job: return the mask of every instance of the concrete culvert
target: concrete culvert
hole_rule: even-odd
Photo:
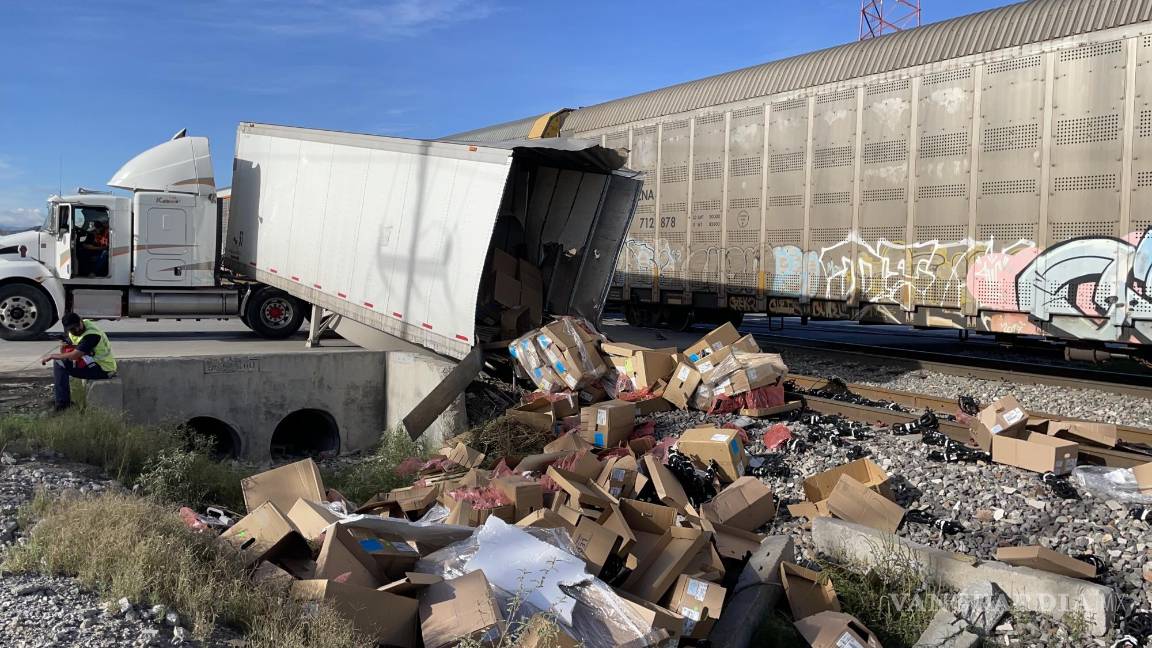
[[[215,458],[235,458],[239,456],[240,446],[239,436],[233,427],[221,420],[213,417],[202,416],[192,418],[184,425],[196,435],[206,440],[210,445]]]
[[[284,417],[276,427],[272,437],[270,451],[273,460],[295,459],[307,457],[329,456],[338,454],[340,450],[340,442],[339,429],[334,418],[326,411],[315,409],[301,409],[293,412]]]

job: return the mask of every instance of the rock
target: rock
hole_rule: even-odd
[[[156,645],[160,632],[158,629],[152,628],[146,628],[140,632],[138,639],[138,645],[143,646],[149,646]]]
[[[965,621],[974,629],[982,635],[990,635],[1000,622],[1010,612],[1011,604],[1006,594],[995,584],[988,582],[983,582],[970,585],[957,594],[952,605],[952,611],[961,619]]]
[[[118,609],[121,614],[126,614],[131,611],[133,607],[131,601],[127,597],[123,597],[117,601]]]
[[[171,627],[175,627],[180,625],[180,617],[177,612],[173,611],[168,611],[164,617],[166,624]]]
[[[184,643],[188,638],[188,632],[185,628],[180,626],[176,626],[173,630],[173,644],[178,645]]]
[[[82,629],[88,629],[93,627],[96,623],[93,618],[86,618],[81,622],[80,627]]]
[[[1126,507],[1118,501],[1114,500],[1108,500],[1104,503],[1110,510],[1115,511],[1122,511]]]
[[[940,608],[928,626],[914,645],[914,648],[974,648],[980,644],[980,637],[968,631],[966,622],[958,618],[951,612],[945,608]]]
[[[17,596],[29,596],[41,593],[49,590],[43,584],[27,584],[16,587],[12,592]]]

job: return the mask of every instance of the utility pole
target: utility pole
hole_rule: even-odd
[[[861,0],[859,40],[864,40],[907,29],[915,28],[921,25],[921,0]]]

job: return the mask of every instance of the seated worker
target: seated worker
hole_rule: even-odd
[[[41,361],[42,365],[50,361],[54,362],[53,369],[55,410],[60,411],[72,406],[69,381],[72,377],[88,380],[96,380],[107,379],[115,375],[117,366],[106,334],[89,320],[82,320],[76,313],[68,312],[60,319],[65,331],[65,338],[62,342],[60,352],[46,355]]]
[[[93,221],[91,231],[80,244],[85,260],[85,275],[90,276],[107,276],[108,272],[109,245],[108,224],[102,221]]]

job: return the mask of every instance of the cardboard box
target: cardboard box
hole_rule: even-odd
[[[262,561],[285,555],[311,557],[311,551],[303,537],[286,516],[270,501],[266,501],[223,533],[220,538],[239,551],[243,562],[250,567]]]
[[[315,574],[317,579],[337,579],[347,583],[373,589],[381,585],[376,561],[361,546],[358,539],[346,528],[337,524],[325,534],[323,545],[317,558]]]
[[[610,400],[581,409],[581,436],[595,446],[602,448],[613,448],[628,440],[634,430],[636,415],[636,405],[632,402],[617,400]]]
[[[419,603],[415,600],[387,592],[332,580],[314,579],[294,582],[291,592],[293,597],[299,600],[323,602],[335,609],[339,614],[349,620],[357,631],[379,643],[390,646],[413,647],[419,646],[416,630],[416,625]]]
[[[477,467],[482,463],[486,455],[469,447],[462,443],[456,443],[453,447],[441,449],[440,454],[444,456],[454,463],[464,468],[469,469]]]
[[[743,561],[757,551],[766,536],[753,532],[707,521],[706,530],[713,532],[713,542],[720,557],[739,561]]]
[[[718,467],[718,474],[722,482],[733,482],[743,475],[747,462],[743,444],[737,431],[732,429],[714,428],[693,428],[682,433],[677,444],[678,449],[683,453],[697,460],[706,467],[713,459]]]
[[[692,396],[701,382],[702,378],[700,372],[693,366],[682,361],[675,367],[664,391],[664,399],[683,410],[688,409]]]
[[[819,517],[827,517],[832,516],[827,505],[827,500],[814,503],[807,501],[788,505],[788,513],[794,517],[802,517],[810,520]]]
[[[556,452],[549,452],[533,455],[526,456],[516,463],[515,470],[518,473],[531,472],[541,472],[550,464],[570,454],[572,451],[560,451]]]
[[[895,533],[904,517],[906,511],[897,504],[867,487],[848,475],[842,475],[827,502],[828,508],[832,514],[844,520],[891,533]]]
[[[636,494],[636,481],[640,477],[638,463],[634,457],[629,456],[611,458],[605,461],[601,473],[596,481],[599,486],[615,498],[628,498]]]
[[[573,544],[587,564],[589,573],[599,575],[605,564],[614,551],[618,540],[617,534],[607,529],[588,518],[582,518],[571,535]]]
[[[522,287],[520,281],[513,276],[497,272],[494,278],[493,297],[496,302],[507,308],[514,308],[521,305],[521,295]]]
[[[687,566],[711,538],[711,533],[700,530],[682,527],[672,527],[666,531],[649,554],[645,556],[624,582],[622,589],[651,602],[659,602]]]
[[[825,611],[794,622],[796,628],[812,648],[884,648],[876,636],[858,619],[850,615],[839,612]]]
[[[515,648],[580,648],[584,645],[577,640],[558,624],[543,614],[536,614],[526,623],[515,644]]]
[[[726,322],[707,334],[685,350],[685,354],[691,362],[695,363],[705,356],[735,343],[740,340],[741,336],[730,322]]]
[[[1117,426],[1113,424],[1075,421],[1052,421],[1043,432],[1056,437],[1090,445],[1097,445],[1111,448],[1116,446],[1119,440]]]
[[[637,416],[646,416],[658,412],[671,411],[673,408],[671,404],[661,396],[654,396],[641,400],[635,401]],[[658,392],[661,393],[666,389],[666,384],[662,380],[656,382],[655,386],[652,388],[654,393]]]
[[[602,510],[609,510],[613,504],[617,504],[617,500],[602,489],[592,480],[581,475],[550,466],[546,474],[557,483],[568,496],[573,506],[580,508],[590,507]]]
[[[681,575],[663,602],[664,606],[684,617],[684,637],[702,639],[707,637],[715,623],[719,619],[727,590],[719,585],[687,576]]]
[[[296,529],[307,539],[317,539],[327,527],[342,518],[321,503],[298,499],[287,513],[287,517]]]
[[[650,455],[645,455],[642,460],[657,496],[663,503],[677,510],[685,510],[689,505],[689,500],[682,486],[672,473],[665,466]]]
[[[325,491],[318,467],[312,459],[306,459],[260,473],[241,480],[241,487],[247,511],[251,512],[264,503],[270,501],[281,511],[290,510],[298,498],[316,502],[325,501]]]
[[[538,398],[530,403],[518,405],[506,410],[507,415],[537,429],[550,432],[555,432],[562,419],[578,412],[579,408],[574,395],[554,401],[547,398]]]
[[[444,523],[464,526],[477,527],[483,525],[489,517],[496,517],[511,524],[515,522],[515,508],[513,504],[501,505],[484,509],[476,509],[468,500],[461,500],[455,502],[452,506],[449,514]]]
[[[750,477],[741,477],[722,490],[714,499],[701,505],[701,512],[713,522],[749,531],[755,531],[773,520],[776,514],[776,507],[771,489],[758,478]]]
[[[1056,474],[1068,474],[1075,468],[1078,459],[1079,443],[1038,433],[1023,430],[1019,432],[998,433],[992,437],[992,461],[999,463],[1041,473],[1050,471]],[[1015,436],[1022,433],[1021,437]]]
[[[1012,565],[1028,567],[1075,578],[1091,579],[1096,577],[1096,570],[1095,566],[1050,549],[1040,546],[1021,546],[1019,547],[1003,547],[996,549],[995,560]]]
[[[601,350],[607,355],[626,359],[631,358],[635,352],[651,350],[651,348],[629,343],[608,341],[603,341],[600,345]]]
[[[252,580],[254,583],[265,584],[273,588],[279,592],[287,592],[297,580],[292,574],[278,566],[270,562],[262,562],[255,570],[252,575]]]
[[[972,441],[984,451],[992,451],[992,438],[997,434],[1013,433],[1023,430],[1027,424],[1027,413],[1015,398],[1007,395],[980,411],[970,424],[970,432]]]
[[[571,532],[575,531],[575,527],[571,523],[558,513],[549,509],[540,509],[525,516],[516,522],[516,526],[523,528],[563,528]]]
[[[518,263],[519,277],[521,284],[521,305],[527,308],[529,313],[529,328],[535,328],[541,324],[543,315],[543,300],[544,290],[542,273],[538,267],[526,260],[520,259]]]
[[[514,339],[534,328],[529,307],[521,305],[513,308],[507,308],[500,313],[500,338],[504,340]],[[523,286],[522,289],[520,300],[523,304]]]
[[[761,353],[762,349],[756,341],[753,335],[749,334],[742,337],[732,344],[731,347],[736,350],[748,353]]]
[[[575,452],[588,450],[595,447],[588,441],[581,436],[578,431],[573,431],[562,434],[553,441],[544,446],[544,453]]]
[[[499,248],[491,248],[491,261],[490,265],[491,269],[494,273],[504,274],[514,278],[518,276],[519,262],[516,257]]]
[[[677,513],[675,509],[663,505],[629,499],[621,499],[619,508],[626,522],[634,533],[645,533],[660,536],[675,525]]]
[[[630,375],[636,389],[650,388],[659,381],[666,380],[671,376],[676,364],[672,359],[676,349],[667,350],[636,351],[631,358],[631,368]]]
[[[441,648],[445,646],[454,646],[463,638],[482,637],[491,630],[494,634],[503,633],[504,621],[499,605],[492,593],[487,579],[482,571],[473,571],[463,576],[429,586],[423,593],[419,602],[420,628],[425,648]]]
[[[559,356],[553,359],[552,367],[563,382],[572,390],[578,390],[606,373],[607,367],[599,353],[590,345],[582,345],[575,348],[559,351]]]
[[[596,521],[599,525],[615,534],[619,538],[615,552],[619,555],[626,555],[636,541],[636,536],[624,517],[619,505],[613,505],[609,510],[604,512]]]
[[[378,588],[378,591],[388,592],[399,595],[408,596],[414,595],[426,588],[443,581],[442,577],[436,575],[417,572],[406,572],[404,577],[400,578]]]
[[[706,581],[717,582],[723,581],[726,571],[723,561],[712,542],[708,542],[683,570],[682,575]]]
[[[530,513],[544,508],[543,501],[543,489],[539,482],[516,475],[510,475],[493,480],[492,485],[499,489],[512,502],[515,509],[515,519],[519,520]]]
[[[671,610],[623,591],[615,590],[623,603],[629,607],[631,611],[655,631],[663,630],[669,637],[668,645],[677,645],[679,637],[683,635],[685,621],[684,617]]]
[[[1136,480],[1139,492],[1143,494],[1152,494],[1152,462],[1136,466],[1131,469]]]
[[[828,499],[842,475],[848,475],[868,488],[877,492],[891,500],[891,492],[888,475],[882,468],[867,458],[856,460],[810,477],[804,480],[802,484],[805,496],[811,503],[818,503]]]
[[[733,372],[722,379],[713,389],[715,395],[731,396],[749,392],[758,388],[774,385],[779,381],[782,375],[780,369],[769,364],[746,366]]]
[[[780,566],[780,578],[794,619],[802,619],[826,611],[840,612],[841,608],[831,581],[820,573],[789,562],[782,562]]]

